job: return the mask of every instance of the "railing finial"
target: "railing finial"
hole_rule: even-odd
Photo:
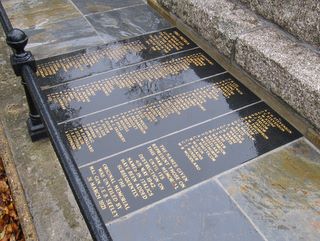
[[[7,44],[12,48],[17,57],[22,58],[26,58],[28,54],[27,53],[25,50],[25,48],[28,42],[28,36],[22,30],[14,28],[8,34],[6,40]]]

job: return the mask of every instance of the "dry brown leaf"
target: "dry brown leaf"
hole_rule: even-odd
[[[9,189],[9,187],[5,181],[0,180],[0,192],[4,193],[8,191]]]
[[[9,187],[7,178],[3,167],[1,157],[0,160],[0,241],[25,241],[20,225],[16,210],[11,195],[10,187]]]

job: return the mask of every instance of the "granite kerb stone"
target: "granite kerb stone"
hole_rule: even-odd
[[[206,40],[214,46],[224,55],[230,58],[233,56],[234,45],[237,38],[243,34],[265,26],[265,21],[260,17],[242,5],[228,0],[212,0],[208,1],[194,0],[158,0],[159,3],[182,20],[185,23],[194,29]]]
[[[235,47],[235,63],[237,64],[272,92],[280,97],[299,113],[310,121],[316,128],[320,129],[320,54],[313,51],[294,41],[281,31],[274,27],[270,27],[258,30],[242,35],[237,39]]]
[[[313,45],[318,48],[320,48],[320,4],[319,0],[309,0],[305,1],[295,0],[288,1],[284,0],[269,0],[265,1],[249,0],[239,0],[244,4],[265,18],[277,24],[301,40],[305,41]]]

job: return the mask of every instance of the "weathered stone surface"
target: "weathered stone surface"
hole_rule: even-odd
[[[320,154],[303,139],[294,143],[273,153],[267,155],[239,169],[220,177],[220,181],[229,193],[242,208],[265,236],[268,240],[277,241],[292,241],[297,240],[316,241],[320,239]]]
[[[1,0],[4,6],[14,27],[18,28],[25,29],[32,27],[40,27],[45,24],[57,22],[68,19],[81,16],[79,11],[73,7],[72,3],[67,0],[33,0],[29,1],[15,0]]]
[[[5,45],[4,37],[0,37],[0,44],[0,120],[4,127],[13,156],[14,161],[22,184],[38,236],[40,241],[44,240],[48,241],[65,240],[69,240],[88,241],[92,240],[88,230],[60,165],[49,141],[45,140],[34,143],[32,143],[28,134],[26,123],[28,109],[23,89],[19,78],[15,77],[13,72],[9,63],[10,49]],[[0,36],[2,35],[2,31],[0,31]]]
[[[255,31],[239,37],[235,47],[235,60],[241,67],[253,76],[266,87],[279,96],[303,116],[309,119],[316,127],[320,129],[320,55],[298,44],[287,37],[277,29],[273,28],[267,28]]]
[[[125,217],[121,220],[107,225],[111,233],[114,241],[126,241],[130,240],[143,241],[210,241],[214,240],[221,241],[262,241],[263,239],[226,194],[215,181],[209,181],[182,193],[171,197],[165,201],[151,206],[141,210],[132,215]]]
[[[274,22],[293,34],[298,37],[320,48],[320,0],[309,0],[305,1],[297,0],[269,0],[265,1],[251,0],[239,0],[251,7],[251,9],[262,15],[264,17]]]
[[[92,0],[72,0],[82,13],[86,15],[89,14],[101,12],[106,12],[115,9],[131,6],[141,4],[143,4],[143,0]]]
[[[158,2],[182,19],[185,23],[194,28],[207,40],[225,55],[229,57],[231,56],[235,40],[243,33],[250,31],[262,25],[262,23],[255,14],[239,5],[227,0],[210,0],[206,1],[198,0],[158,0]]]
[[[43,58],[77,50],[85,48],[91,46],[96,46],[104,43],[103,42],[102,38],[97,34],[95,29],[88,22],[84,17],[77,17],[57,22],[59,23],[48,23],[38,27],[31,27],[25,30],[26,33],[29,37],[29,42],[27,46],[28,50],[31,50],[34,55],[37,59]]]
[[[118,40],[125,39],[147,33],[149,32],[158,31],[162,29],[170,27],[170,25],[166,20],[161,17],[152,9],[146,5],[140,5],[117,10],[107,12],[94,14],[87,16],[88,21],[89,21],[106,43],[107,42],[118,41]]]

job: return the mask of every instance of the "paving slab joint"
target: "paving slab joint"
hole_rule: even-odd
[[[249,222],[264,241],[268,241],[268,240],[259,228],[253,221],[249,216],[243,209],[240,205],[229,193],[218,179],[215,179],[214,182],[216,182],[220,187],[226,194],[242,214]]]

